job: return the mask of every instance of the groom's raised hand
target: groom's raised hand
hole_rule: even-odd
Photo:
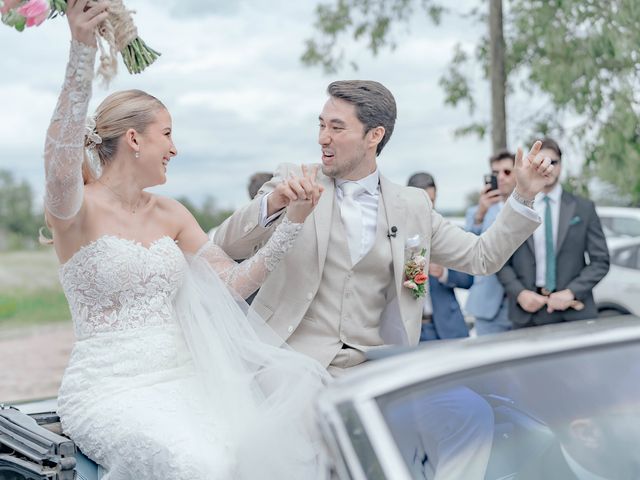
[[[324,189],[317,181],[317,175],[319,166],[315,165],[309,169],[306,165],[302,165],[302,178],[292,174],[289,180],[289,186],[296,192],[297,200],[291,200],[287,209],[287,215],[290,220],[296,223],[302,223],[313,210],[317,204]]]
[[[320,166],[315,165],[310,168],[305,165],[301,165],[302,177],[298,177],[292,173],[289,178],[282,180],[267,197],[267,212],[269,217],[288,206],[293,201],[310,199],[315,207],[324,188],[317,183],[317,174]]]
[[[542,156],[540,153],[542,143],[539,140],[534,143],[529,152],[525,157],[523,153],[522,148],[518,148],[515,159],[516,189],[519,195],[528,200],[533,200],[536,195],[544,188],[554,167],[550,164],[550,159]]]

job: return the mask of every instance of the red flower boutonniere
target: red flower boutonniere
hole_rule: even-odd
[[[419,253],[412,253],[408,260],[406,262],[404,268],[405,279],[403,286],[412,290],[412,294],[416,299],[423,297],[426,293],[426,289],[428,280],[428,276],[425,272],[426,260],[425,256],[426,252],[426,248],[422,248]]]

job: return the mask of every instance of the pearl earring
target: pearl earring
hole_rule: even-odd
[[[136,160],[137,159],[140,157],[140,153],[136,151],[134,157],[135,155]]]

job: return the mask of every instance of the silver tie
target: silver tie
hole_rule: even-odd
[[[348,244],[353,266],[360,260],[362,247],[363,229],[362,206],[357,202],[356,198],[365,191],[365,188],[356,182],[346,182],[340,186],[343,193],[343,198],[340,206],[341,216],[347,236]]]

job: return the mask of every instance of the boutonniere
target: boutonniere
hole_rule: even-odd
[[[572,226],[577,224],[581,222],[581,217],[579,216],[575,216],[572,218],[571,219],[569,223],[569,226]]]
[[[426,289],[428,276],[425,272],[425,268],[427,264],[426,256],[426,248],[420,246],[421,242],[420,236],[417,235],[408,239],[405,250],[405,258],[404,273],[405,277],[403,286],[412,290],[413,297],[417,299],[423,297],[426,293]]]

